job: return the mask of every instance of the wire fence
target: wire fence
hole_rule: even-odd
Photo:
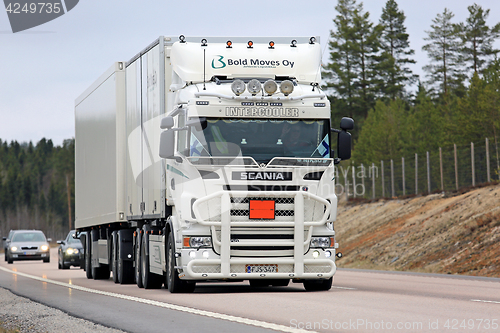
[[[498,137],[490,141],[487,137],[484,142],[470,143],[470,145],[454,146],[436,151],[429,151],[424,154],[416,154],[396,160],[382,160],[366,165],[362,164],[358,165],[341,163],[336,170],[336,192],[338,196],[343,196],[347,199],[358,198],[370,199],[403,197],[412,195],[427,194],[437,192],[445,192],[456,191],[462,188],[474,187],[482,184],[500,181],[500,150]]]

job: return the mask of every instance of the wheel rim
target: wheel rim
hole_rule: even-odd
[[[172,261],[173,263],[172,256],[173,253],[172,249],[171,242],[169,242],[168,253],[167,263],[168,267],[168,286],[170,286],[172,282],[173,272],[173,268]]]

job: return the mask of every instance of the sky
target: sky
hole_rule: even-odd
[[[283,1],[269,0],[235,1],[220,0],[216,1],[196,0],[173,1],[131,0],[81,0],[72,10],[54,20],[22,32],[12,33],[7,13],[0,7],[0,140],[5,141],[31,142],[35,144],[42,138],[51,139],[55,145],[61,145],[63,141],[74,137],[74,106],[76,98],[116,61],[127,61],[161,35],[176,37],[180,35],[205,37],[216,36],[319,36],[324,52],[323,62],[328,62],[327,42],[330,30],[334,29],[333,18],[338,14],[335,10],[337,0],[317,0],[313,1],[295,0]],[[422,67],[429,62],[426,53],[421,50],[433,19],[447,7],[455,14],[454,22],[464,22],[468,15],[467,7],[473,4],[474,0],[396,0],[400,9],[405,13],[411,48],[415,50],[414,59],[418,62],[412,68],[415,74],[425,77]],[[476,0],[477,4],[491,11],[487,23],[490,27],[500,21],[500,0]],[[386,0],[364,0],[364,10],[370,13],[370,21],[378,23]]]

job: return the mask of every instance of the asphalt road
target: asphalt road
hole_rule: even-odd
[[[303,331],[334,332],[448,332],[500,332],[500,279],[463,277],[456,276],[356,270],[339,270],[335,277],[334,286],[329,292],[305,292],[301,284],[291,284],[287,287],[251,288],[247,282],[235,283],[200,283],[193,294],[171,294],[166,290],[141,290],[135,285],[119,285],[110,280],[101,281],[88,280],[81,269],[57,270],[57,254],[53,249],[51,263],[33,262],[15,262],[9,266],[3,259],[0,263],[0,286],[20,295],[61,310],[78,317],[130,332],[270,332],[274,331],[295,332]]]

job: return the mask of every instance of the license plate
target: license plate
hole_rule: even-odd
[[[29,255],[27,256],[34,255],[37,253],[35,251],[26,251],[25,250],[24,255]]]
[[[278,266],[277,264],[274,264],[270,265],[246,265],[246,272],[249,273],[277,273],[278,271]]]

